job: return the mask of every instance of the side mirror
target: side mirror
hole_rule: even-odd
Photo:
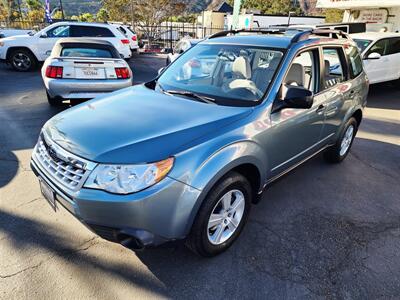
[[[313,103],[313,92],[303,87],[287,85],[282,85],[282,93],[283,99],[274,102],[274,106],[273,107],[272,112],[275,112],[285,108],[308,109],[312,107]]]
[[[46,56],[50,56],[52,51],[53,50],[47,50],[45,53]]]
[[[367,58],[369,60],[377,60],[381,58],[381,54],[380,54],[376,52],[372,52],[374,53],[370,53]]]
[[[48,36],[46,32],[44,32],[40,34],[40,38],[47,38]]]
[[[119,56],[120,54],[120,58],[124,59],[125,58],[123,54],[120,53]]]
[[[158,70],[158,75],[160,75],[165,69],[165,67],[163,67]]]

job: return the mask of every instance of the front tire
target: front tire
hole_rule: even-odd
[[[358,124],[355,118],[353,117],[347,121],[341,134],[335,145],[327,149],[327,150],[324,154],[324,158],[331,163],[339,163],[343,161],[347,156],[350,151],[353,142],[358,129]]]
[[[221,179],[211,190],[205,199],[198,213],[186,242],[187,247],[197,254],[205,257],[209,257],[217,255],[228,249],[239,236],[247,220],[249,213],[251,204],[252,192],[251,185],[245,177],[238,173],[234,172],[230,172]]]
[[[12,66],[14,70],[21,72],[26,72],[35,69],[37,66],[37,61],[35,57],[30,51],[23,49],[18,49],[13,51],[12,52],[9,56],[8,61],[8,63]]]

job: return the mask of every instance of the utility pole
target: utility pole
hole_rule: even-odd
[[[62,17],[63,22],[65,18],[64,13],[63,7],[62,0],[59,0],[60,8],[62,16]]]

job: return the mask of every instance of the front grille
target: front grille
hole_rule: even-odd
[[[83,184],[89,174],[89,170],[87,168],[87,164],[82,160],[67,152],[64,149],[54,144],[50,146],[43,136],[41,136],[35,148],[35,153],[36,159],[42,168],[50,175],[51,179],[59,183],[63,186],[72,191],[77,191]]]

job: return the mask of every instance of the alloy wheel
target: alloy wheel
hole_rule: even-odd
[[[219,245],[223,243],[229,239],[236,231],[242,219],[244,213],[245,207],[245,198],[243,193],[239,190],[234,189],[229,191],[222,196],[214,207],[208,221],[207,229],[207,233],[208,239],[210,243],[215,245]]]
[[[17,53],[13,56],[12,63],[13,65],[16,69],[24,71],[28,70],[31,66],[32,63],[30,57],[23,53]]]
[[[350,147],[353,138],[354,132],[354,127],[355,126],[351,125],[346,129],[346,131],[343,137],[341,144],[340,152],[340,156],[344,156],[348,151]]]

